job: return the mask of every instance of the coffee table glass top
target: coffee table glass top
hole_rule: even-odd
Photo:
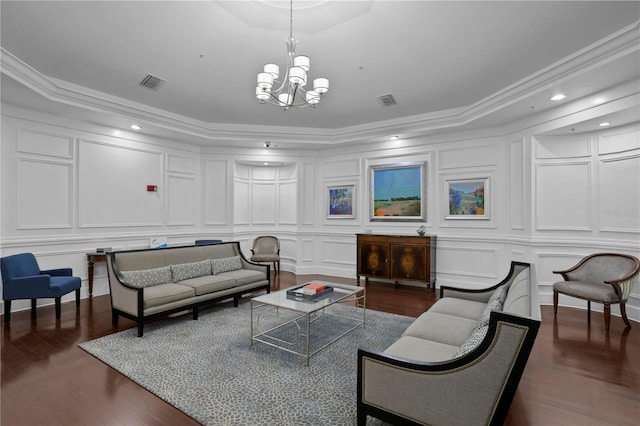
[[[334,289],[333,292],[312,301],[300,301],[287,298],[287,291],[304,285],[307,283],[294,286],[294,287],[273,292],[252,298],[251,302],[264,304],[283,308],[302,313],[311,313],[322,309],[328,306],[350,297],[359,293],[364,293],[364,287],[354,286],[323,281],[315,281],[314,279],[313,283],[318,283]]]

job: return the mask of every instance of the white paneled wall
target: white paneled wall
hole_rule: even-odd
[[[533,125],[526,131],[497,136],[447,135],[342,148],[329,148],[320,152],[281,152],[279,166],[262,166],[266,154],[260,150],[218,151],[182,141],[160,141],[130,134],[119,136],[86,123],[56,126],[57,117],[43,117],[35,113],[19,117],[2,116],[2,193],[0,250],[5,255],[26,251],[34,252],[44,267],[69,266],[84,280],[82,296],[86,296],[86,252],[102,246],[123,249],[147,247],[151,236],[168,236],[170,245],[189,244],[200,237],[239,241],[247,255],[255,235],[272,234],[280,237],[283,269],[296,272],[355,277],[356,263],[355,233],[361,232],[413,234],[422,223],[430,234],[437,235],[437,285],[486,286],[506,274],[510,259],[534,263],[541,302],[551,303],[551,284],[561,278],[551,272],[572,265],[584,255],[601,251],[625,252],[640,256],[640,133],[638,125],[582,134],[560,135],[537,135]],[[371,167],[409,162],[425,164],[426,222],[371,222]],[[449,215],[448,185],[451,181],[486,179],[486,218],[456,218]],[[328,217],[328,188],[347,185],[355,188],[353,217]],[[95,295],[108,293],[105,265],[96,264]],[[633,291],[627,310],[631,318],[640,319],[640,287]],[[561,299],[561,303],[582,306],[578,300]],[[147,185],[157,185],[158,192],[147,192]]]

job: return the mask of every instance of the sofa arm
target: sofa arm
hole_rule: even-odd
[[[502,424],[506,417],[533,345],[540,324],[538,320],[492,311],[488,333],[480,345],[469,354],[449,361],[433,363],[419,362],[387,355],[382,353],[358,349],[358,378],[357,399],[358,425],[365,425],[367,414],[395,424],[463,425],[488,424]]]

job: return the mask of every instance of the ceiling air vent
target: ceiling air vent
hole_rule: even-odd
[[[153,90],[157,90],[167,81],[163,79],[149,74],[138,84],[142,86],[149,88]]]
[[[392,94],[386,94],[378,97],[380,99],[384,106],[391,106],[396,104],[396,101]]]

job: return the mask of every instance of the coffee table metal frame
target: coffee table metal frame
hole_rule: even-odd
[[[366,295],[364,287],[320,281],[312,281],[316,283],[320,283],[334,288],[334,291],[323,297],[314,301],[300,301],[287,298],[287,289],[282,290],[259,296],[251,299],[251,345],[256,341],[304,357],[308,367],[310,357],[327,347],[355,329],[365,325],[366,305]],[[311,324],[318,319],[322,315],[334,316],[351,320],[355,323],[347,330],[311,352],[310,348]],[[293,346],[293,343],[269,335],[273,332],[294,322],[300,330],[300,334],[305,338],[304,346],[305,352],[297,351],[286,346]],[[254,332],[254,314],[256,328],[259,328],[260,316],[266,314],[279,316],[279,309],[292,311],[298,315],[292,318],[285,318],[286,321],[266,330],[258,330]],[[351,303],[355,301],[357,308],[362,308],[362,319],[341,315],[325,309],[338,303]],[[266,309],[256,315],[254,313],[258,308],[273,307],[275,311]]]

